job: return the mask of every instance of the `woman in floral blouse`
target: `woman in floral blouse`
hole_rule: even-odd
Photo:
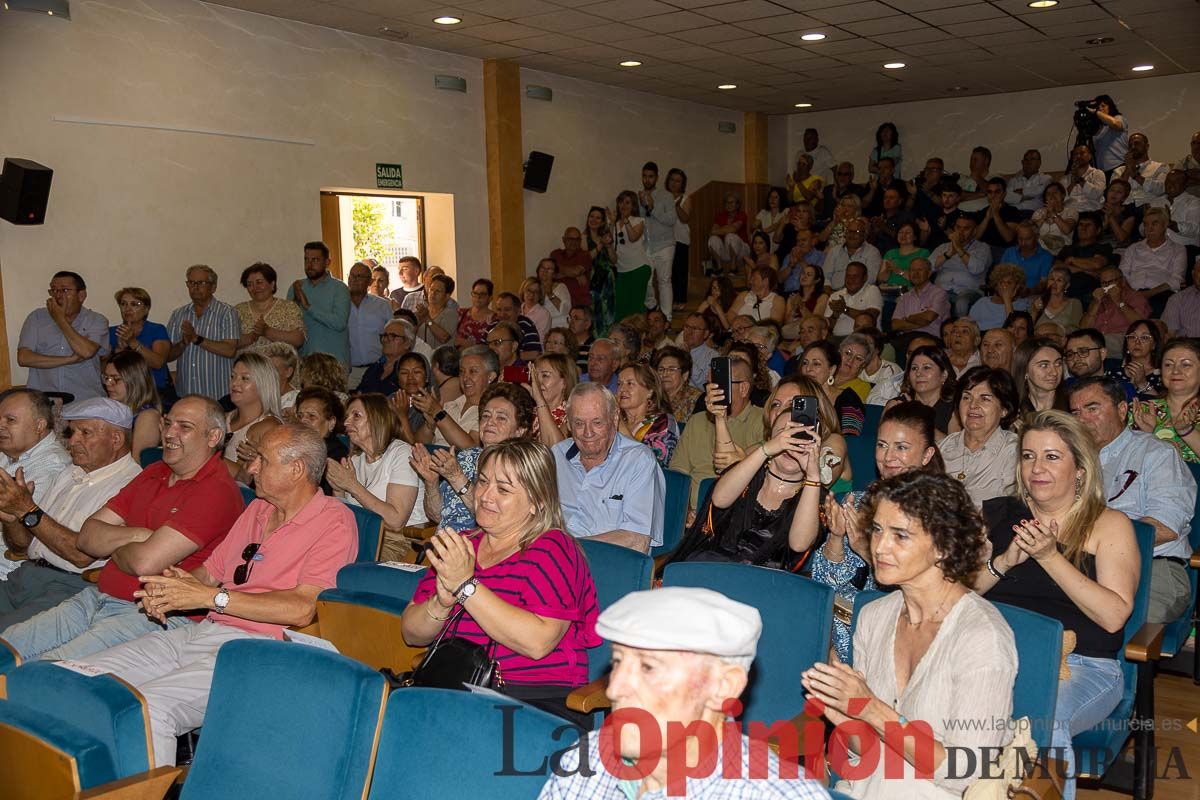
[[[627,363],[618,370],[617,400],[620,411],[619,429],[622,434],[635,439],[650,447],[659,463],[665,468],[669,464],[679,438],[678,428],[674,418],[669,412],[670,403],[655,372],[642,363]]]

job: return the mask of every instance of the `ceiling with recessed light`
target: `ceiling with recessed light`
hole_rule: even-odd
[[[421,0],[218,0],[218,4],[474,57],[507,59],[531,68],[682,99],[749,111],[792,113],[953,96],[978,95],[1200,71],[1200,3],[1196,0],[1061,0],[1048,7],[1030,8],[1030,0],[501,0],[475,0],[451,5]]]

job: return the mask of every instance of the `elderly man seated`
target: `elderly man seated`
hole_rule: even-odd
[[[1123,352],[1124,336],[1130,324],[1152,316],[1150,303],[1145,296],[1131,287],[1120,269],[1111,264],[1099,272],[1100,286],[1093,291],[1090,303],[1080,320],[1080,328],[1094,328],[1104,335],[1108,351],[1115,354]]]
[[[1167,238],[1170,215],[1167,209],[1155,206],[1145,210],[1143,217],[1144,239],[1129,246],[1121,256],[1120,269],[1132,288],[1142,293],[1149,302],[1154,317],[1160,317],[1171,294],[1181,289],[1187,270],[1186,247]]]
[[[0,471],[0,514],[5,542],[14,552],[26,552],[27,558],[0,583],[0,631],[54,606],[88,587],[81,573],[103,563],[77,549],[78,532],[83,522],[140,473],[140,467],[130,456],[130,441],[133,418],[128,406],[107,398],[95,398],[72,403],[63,409],[62,418],[69,423],[69,441],[73,465],[46,479],[49,487],[41,504],[33,501],[32,488],[19,468],[14,478]]]
[[[569,751],[540,794],[540,799],[686,796],[690,798],[826,798],[829,794],[817,782],[801,777],[782,777],[778,759],[762,742],[754,745],[744,733],[736,744],[727,743],[726,704],[744,692],[763,626],[759,611],[707,588],[670,587],[627,594],[599,615],[595,630],[613,644],[612,667],[606,692],[615,714],[627,709],[649,713],[659,735],[642,740],[642,725],[625,723],[614,737],[591,736],[587,768],[580,769],[578,749]],[[638,781],[623,780],[611,771],[623,764],[634,764],[646,775]],[[722,752],[697,754],[687,740],[694,744],[706,741]],[[765,762],[751,767],[751,753],[765,755]],[[697,764],[710,764],[709,774],[694,774]],[[686,758],[686,768],[673,760]]]
[[[152,633],[89,657],[85,662],[126,680],[144,695],[148,707],[156,764],[175,764],[176,737],[203,724],[217,653],[223,643],[240,638],[283,638],[284,627],[309,625],[315,614],[317,594],[334,586],[337,570],[355,560],[359,543],[353,513],[341,500],[326,495],[318,489],[327,457],[324,441],[314,430],[290,423],[266,434],[251,468],[259,496],[237,520],[222,543],[201,564],[189,570],[175,567],[142,576],[143,588],[135,593],[149,618],[166,621],[169,613],[206,608],[207,616],[195,625]]]
[[[243,508],[240,492],[222,461],[220,448],[226,434],[225,414],[215,400],[191,394],[178,401],[162,419],[164,451],[163,460],[145,469],[84,523],[75,542],[82,554],[109,559],[101,571],[96,585],[87,587],[61,603],[0,633],[24,660],[77,659],[160,629],[162,624],[173,627],[190,623],[186,616],[172,616],[159,621],[150,620],[134,603],[140,575],[157,574],[174,565],[188,571],[204,561],[221,541]]]
[[[663,542],[665,478],[650,448],[618,432],[619,412],[615,396],[600,383],[581,383],[571,392],[566,407],[568,430],[572,437],[553,446],[563,513],[569,533],[578,538],[593,538],[645,552]]]
[[[1125,426],[1129,410],[1124,388],[1108,375],[1080,379],[1069,390],[1070,411],[1088,428],[1099,449],[1108,506],[1154,527],[1155,538],[1147,621],[1153,623],[1173,623],[1187,608],[1192,594],[1186,565],[1190,552],[1188,535],[1197,492],[1196,483],[1175,447],[1151,434]]]
[[[22,471],[25,482],[31,486],[32,502],[43,503],[55,476],[71,463],[71,457],[63,447],[55,434],[53,408],[46,396],[39,391],[26,388],[9,389],[0,395],[0,466],[7,475],[13,476]],[[0,578],[16,568],[17,563],[0,556]]]

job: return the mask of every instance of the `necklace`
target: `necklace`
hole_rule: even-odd
[[[902,608],[901,612],[910,628],[918,628],[926,622],[934,622],[941,623],[937,616],[943,611],[950,594],[953,590],[953,586],[950,586],[945,593],[942,601],[932,614],[924,619],[917,622],[912,622],[909,616],[907,604],[902,604]]]
[[[792,484],[803,483],[805,479],[804,478],[796,479],[790,479],[784,478],[778,475],[772,470],[768,469],[768,474],[777,480],[786,483]]]

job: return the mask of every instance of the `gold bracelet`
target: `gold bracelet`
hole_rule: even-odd
[[[818,488],[822,487],[822,483],[818,481],[805,480],[802,485],[805,487],[818,487]]]
[[[436,621],[444,621],[450,617],[449,611],[445,616],[439,617],[433,614],[430,608],[431,605],[436,599],[431,597],[429,602],[425,604],[425,611],[430,618]]]

